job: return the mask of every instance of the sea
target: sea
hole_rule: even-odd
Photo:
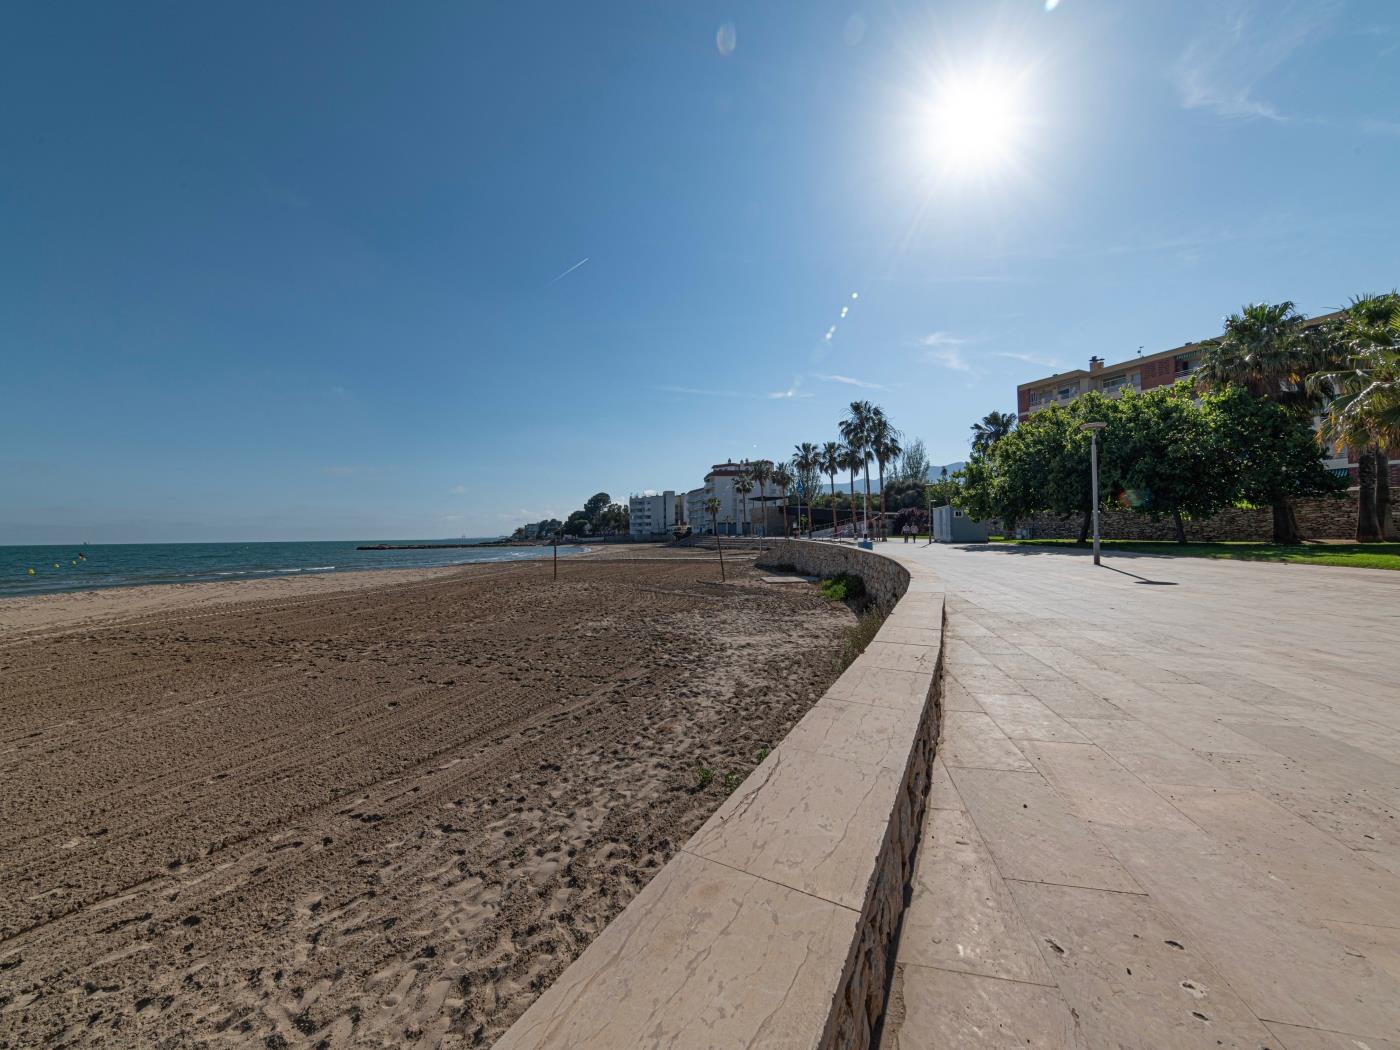
[[[0,546],[0,598],[124,586],[233,580],[385,569],[440,567],[485,562],[509,562],[553,557],[553,548],[480,546],[495,538],[219,543],[136,544],[91,544],[56,546]],[[379,544],[473,544],[434,550],[357,550],[358,545]],[[583,553],[586,546],[559,546],[558,555]]]

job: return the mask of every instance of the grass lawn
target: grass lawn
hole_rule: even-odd
[[[1263,542],[1236,542],[1190,543],[1183,546],[1170,541],[1102,540],[1101,545],[1105,553],[1130,553],[1240,560],[1269,561],[1400,570],[1400,543],[1323,543],[1299,545],[1282,545]],[[1001,540],[1007,543],[1025,545],[1066,546],[1073,545],[1073,540]]]

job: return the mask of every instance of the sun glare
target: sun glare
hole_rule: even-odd
[[[965,174],[993,173],[1002,169],[1013,160],[1023,131],[1025,116],[1019,76],[1004,70],[984,70],[971,74],[953,74],[939,81],[928,106],[925,148],[931,160],[949,171]]]

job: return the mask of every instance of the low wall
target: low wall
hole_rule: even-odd
[[[809,541],[781,541],[758,560],[768,566],[791,565],[811,575],[860,575],[873,599],[891,610],[875,639],[789,734],[613,922],[503,1036],[496,1049],[663,1047],[690,1050],[759,1047],[795,1050],[866,1050],[884,1007],[895,938],[914,864],[939,721],[937,684],[942,652],[943,589],[928,569],[903,567],[881,554]]]
[[[1300,532],[1305,539],[1352,539],[1355,535],[1357,512],[1357,494],[1353,492],[1338,498],[1295,501],[1295,510]],[[1272,539],[1272,514],[1270,508],[1248,509],[1231,508],[1209,518],[1185,522],[1188,541],[1268,540]],[[1173,520],[1166,517],[1155,523],[1146,515],[1124,510],[1107,510],[1100,513],[1100,534],[1107,539],[1150,540],[1175,540]],[[1049,514],[1039,514],[1018,525],[1030,528],[1030,539],[1078,538],[1082,518],[1079,514],[1064,518]],[[1400,534],[1400,507],[1400,502],[1391,509],[1396,532]]]
[[[873,603],[885,612],[892,609],[909,588],[910,571],[898,562],[849,545],[798,540],[784,540],[776,542],[755,561],[757,565],[768,568],[791,566],[803,574],[829,577],[845,573],[860,576]]]

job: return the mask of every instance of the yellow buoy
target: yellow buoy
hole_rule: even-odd
[[[32,568],[27,569],[29,575],[35,575],[35,570]]]
[[[56,570],[60,568],[60,564],[55,562],[53,566]]]

